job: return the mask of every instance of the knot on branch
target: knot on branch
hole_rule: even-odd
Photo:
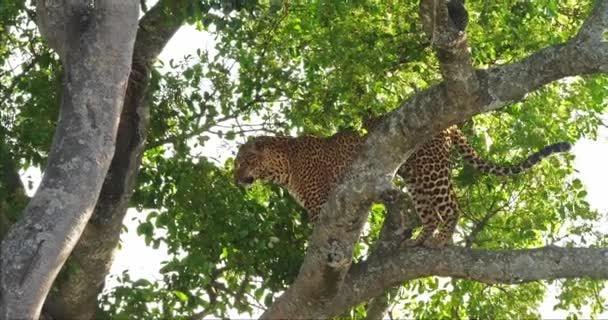
[[[68,49],[69,33],[73,33],[77,32],[81,33],[90,28],[95,18],[95,2],[91,0],[82,1],[50,0],[37,0],[36,5],[36,22],[42,36],[47,42],[50,47],[55,50],[61,59],[65,60]]]
[[[91,1],[86,2],[82,7],[78,7],[76,12],[74,14],[75,17],[78,21],[79,26],[80,30],[84,30],[89,27],[90,23],[91,24],[94,7],[94,3]]]
[[[322,250],[324,257],[325,255],[326,262],[328,266],[335,269],[340,268],[347,266],[350,262],[349,257],[345,254],[346,250],[337,239],[330,239],[327,244]]]

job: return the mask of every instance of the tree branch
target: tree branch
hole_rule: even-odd
[[[398,191],[394,191],[389,194],[385,194],[382,200],[385,205],[385,219],[377,241],[374,244],[370,257],[389,254],[395,250],[399,250],[401,242],[405,239],[409,239],[414,228],[419,227],[419,220],[414,208],[413,202],[410,197],[403,193]]]
[[[56,319],[84,319],[93,318],[97,308],[97,297],[103,287],[105,278],[110,269],[119,239],[122,222],[128,206],[128,201],[133,191],[143,152],[149,123],[149,96],[148,87],[152,65],[164,47],[183,23],[184,16],[175,12],[180,12],[173,1],[161,0],[142,17],[139,22],[129,78],[116,141],[116,151],[104,182],[93,214],[70,258],[79,268],[79,272],[72,272],[64,274],[49,296],[44,308]]]
[[[449,101],[445,83],[424,90],[406,100],[394,111],[386,115],[368,135],[360,156],[351,166],[342,183],[335,189],[324,207],[310,239],[310,244],[299,274],[295,281],[275,303],[263,314],[263,318],[322,318],[335,314],[329,306],[348,296],[344,290],[351,286],[345,278],[351,266],[354,244],[358,239],[370,205],[392,188],[391,180],[395,171],[411,154],[417,145],[448,126],[468,119],[474,115],[494,110],[521,99],[528,93],[547,83],[569,76],[595,73],[608,71],[608,43],[601,41],[581,41],[578,35],[566,43],[547,48],[521,61],[487,70],[476,71],[480,86],[470,104],[457,108]],[[459,269],[463,274],[438,268],[435,260],[444,258],[451,254],[451,258],[457,258],[458,249],[450,249],[439,254],[419,255],[406,250],[406,256],[418,257],[425,271],[424,276],[435,274],[450,276],[475,276],[473,280],[485,280],[481,275],[463,273],[468,269]],[[586,30],[605,30],[605,18],[608,5],[606,0],[600,0],[585,25]],[[377,295],[393,284],[392,277],[384,273],[384,277],[377,279],[383,288],[372,292],[366,286],[357,286],[353,296],[359,296],[364,292],[371,292],[367,298],[349,301],[348,307]],[[537,279],[567,276],[594,276],[598,271],[594,268],[587,273],[566,274],[552,267],[548,272],[541,274],[535,270],[529,273]],[[400,267],[401,261],[390,260],[387,264]],[[590,265],[588,260],[586,266],[593,265],[605,271],[604,266],[595,262]],[[603,252],[594,254],[599,258],[603,257]],[[406,280],[402,276],[399,281]]]
[[[450,247],[439,250],[420,248],[397,251],[392,255],[381,259],[363,262],[353,266],[340,291],[334,300],[328,303],[329,309],[318,311],[318,315],[327,315],[338,314],[352,306],[380,294],[386,289],[412,279],[433,276],[441,276],[472,280],[490,284],[519,284],[532,281],[565,278],[587,277],[595,279],[608,279],[608,249],[588,248],[567,248],[545,247],[537,249],[513,250],[504,250],[500,251],[457,247]]]
[[[413,204],[410,198],[399,192],[394,192],[390,198],[384,197],[385,205],[385,219],[378,239],[374,245],[373,250],[369,259],[375,259],[376,256],[381,256],[389,254],[395,250],[399,250],[400,244],[404,239],[410,238],[412,229],[409,223],[409,219],[404,222],[404,214],[409,218],[413,209]],[[383,319],[383,318],[391,304],[391,297],[394,297],[398,292],[399,287],[394,287],[388,289],[379,296],[371,298],[366,307],[366,320]]]
[[[431,39],[431,43],[436,49],[441,71],[447,91],[448,100],[457,107],[468,104],[476,95],[479,85],[473,65],[465,30],[468,22],[468,16],[462,0],[441,1],[437,0],[422,0],[420,6],[420,14],[424,30]]]
[[[591,43],[596,43],[606,42],[606,32],[608,29],[608,2],[604,0],[599,0],[598,2],[597,0],[590,16],[586,19],[578,33],[577,38],[579,41]]]

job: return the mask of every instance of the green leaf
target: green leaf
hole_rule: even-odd
[[[188,300],[188,296],[184,293],[183,292],[174,290],[174,291],[171,292],[182,302],[187,302]]]

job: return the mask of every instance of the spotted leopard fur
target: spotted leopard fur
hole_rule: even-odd
[[[346,131],[324,138],[310,136],[296,137],[279,137],[261,136],[249,141],[240,147],[235,160],[234,179],[239,184],[250,184],[259,179],[275,183],[286,188],[299,204],[307,210],[311,221],[318,219],[322,205],[326,202],[329,194],[340,180],[347,168],[355,158],[364,141],[364,137],[354,132]],[[512,175],[524,171],[553,153],[567,151],[571,146],[567,143],[559,143],[548,146],[530,156],[524,161],[516,165],[504,166],[487,162],[480,158],[457,127],[453,126],[438,134],[419,148],[399,169],[398,173],[405,181],[423,225],[422,231],[416,239],[408,241],[408,245],[423,245],[431,247],[442,247],[450,240],[458,221],[460,210],[450,180],[451,165],[448,157],[454,144],[468,163],[481,172],[499,175]]]

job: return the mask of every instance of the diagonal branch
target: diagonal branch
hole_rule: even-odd
[[[583,24],[576,38],[580,41],[595,43],[606,42],[606,33],[608,30],[608,1],[602,0],[598,0],[595,5],[590,15]]]
[[[396,190],[384,195],[382,200],[385,206],[385,218],[377,240],[374,244],[369,259],[374,259],[375,256],[381,256],[389,254],[396,250],[400,250],[401,242],[406,239],[410,238],[414,229],[420,226],[420,220],[415,210],[413,202],[409,195]]]
[[[476,71],[479,82],[478,96],[469,104],[456,108],[449,102],[444,83],[420,92],[406,100],[395,110],[385,116],[369,134],[358,159],[354,161],[343,180],[330,197],[311,236],[308,250],[298,276],[289,289],[264,313],[263,318],[322,318],[334,314],[329,307],[338,300],[345,298],[344,290],[348,285],[345,279],[351,266],[354,244],[358,239],[370,205],[392,188],[391,179],[395,171],[410,155],[419,143],[425,141],[440,130],[469,118],[477,114],[494,110],[524,98],[529,93],[550,82],[569,76],[608,72],[608,43],[601,41],[579,41],[578,36],[565,43],[544,49],[521,61],[487,70]],[[606,0],[601,0],[587,21],[584,30],[605,30]],[[560,273],[558,269],[551,269],[543,275],[533,272],[537,279],[567,276],[592,276],[598,273],[592,270],[571,275]],[[447,274],[449,269],[428,268],[435,265],[432,255],[412,255],[419,258],[427,271],[441,272],[447,276],[458,276],[458,274]],[[382,285],[383,289],[375,291],[373,296],[377,296],[389,286],[395,284],[386,280],[392,278],[385,275]],[[449,249],[454,251],[442,251],[448,254],[459,249]],[[413,252],[407,251],[408,256]]]

